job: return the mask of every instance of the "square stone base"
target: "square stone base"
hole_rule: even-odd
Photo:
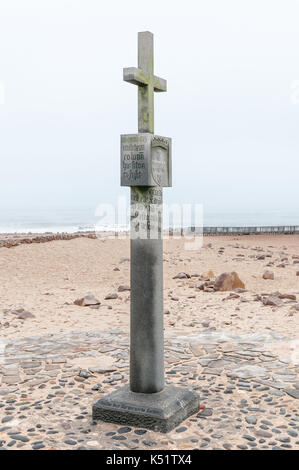
[[[110,422],[122,425],[129,425],[165,433],[170,431],[191,415],[199,411],[199,396],[194,392],[185,388],[173,386],[166,386],[163,391],[157,393],[147,394],[131,392],[128,385],[118,389],[107,396],[101,399],[93,405],[92,415],[94,420],[101,420],[106,422]]]

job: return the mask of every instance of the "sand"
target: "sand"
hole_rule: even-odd
[[[299,323],[299,311],[290,309],[297,301],[283,300],[283,305],[279,307],[264,306],[261,301],[254,301],[255,294],[278,292],[296,295],[299,302],[299,264],[295,264],[292,256],[299,255],[299,235],[258,235],[254,236],[242,236],[204,237],[203,248],[194,251],[185,249],[186,239],[169,239],[164,241],[164,294],[165,322],[165,329],[180,333],[207,330],[207,321],[210,329],[235,333],[272,332],[294,338],[298,337]],[[128,332],[129,324],[129,292],[118,292],[118,286],[130,283],[129,240],[76,238],[72,240],[59,240],[45,243],[23,244],[10,248],[0,247],[0,339],[9,339],[75,330],[106,330],[118,328]],[[236,271],[248,290],[235,299],[227,299],[229,292],[204,292],[195,288],[201,281],[196,277],[180,280],[172,278],[179,272],[202,275],[212,270],[215,276],[227,271]],[[102,303],[99,309],[76,306],[73,302],[89,293],[93,294]],[[25,308],[36,317],[21,320],[11,313],[2,313],[7,309]],[[274,280],[266,280],[261,277],[266,269],[274,271]],[[118,293],[118,299],[105,301],[105,296],[111,293]],[[264,254],[272,255],[262,260],[256,258]],[[284,258],[285,267],[278,267]],[[266,267],[270,260],[275,265]],[[220,247],[224,247],[223,254],[219,253]]]
[[[299,236],[280,236],[205,237],[203,248],[187,251],[185,239],[169,239],[164,242],[165,358],[165,382],[189,387],[199,392],[201,411],[167,434],[135,429],[101,421],[94,425],[91,413],[95,401],[129,382],[129,291],[118,292],[119,285],[129,285],[129,240],[80,238],[23,244],[9,248],[0,247],[0,447],[10,449],[165,449],[169,450],[204,449],[299,449],[298,431],[299,299],[299,263]],[[236,270],[247,291],[231,296],[232,292],[207,292],[197,288],[202,282],[198,275],[209,278]],[[261,295],[276,292],[296,296],[295,300],[284,298],[278,307],[264,306]],[[98,309],[75,305],[73,301],[91,293],[102,303]],[[23,320],[11,311],[23,308],[35,317]],[[266,269],[273,271],[275,280],[265,280],[262,276]],[[184,279],[173,279],[180,271],[192,276]],[[105,300],[106,295],[118,293],[118,299]]]

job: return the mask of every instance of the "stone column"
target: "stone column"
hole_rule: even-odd
[[[161,391],[164,386],[164,359],[163,308],[163,252],[162,229],[162,188],[131,187],[131,301],[130,324],[130,389],[135,392],[144,393],[153,393]],[[143,222],[148,227],[140,227]],[[148,238],[139,238],[140,232],[142,237],[147,236]],[[158,238],[151,239],[151,235]]]

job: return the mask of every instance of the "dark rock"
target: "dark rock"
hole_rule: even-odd
[[[119,298],[117,297],[119,296],[115,293],[111,293],[113,294],[108,294],[105,298],[105,300],[111,300]]]
[[[130,291],[130,287],[126,285],[120,285],[118,288],[118,292],[121,292]]]
[[[174,275],[173,279],[184,279],[192,277],[188,274],[184,272],[182,272],[178,273],[175,277]]]

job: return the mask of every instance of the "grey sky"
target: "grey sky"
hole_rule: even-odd
[[[173,138],[173,188],[165,190],[166,202],[203,202],[207,210],[241,211],[254,210],[299,210],[298,186],[299,176],[299,101],[293,88],[299,79],[298,30],[299,2],[294,0],[222,0],[152,1],[132,0],[103,2],[96,0],[0,0],[0,83],[4,88],[4,103],[0,105],[0,153],[1,167],[0,206],[40,204],[97,204],[101,202],[115,202],[118,194],[128,194],[128,189],[119,187],[119,134],[137,132],[137,92],[135,87],[122,81],[122,67],[137,66],[137,31],[150,30],[155,34],[155,73],[168,80],[168,93],[155,95],[155,133]]]

